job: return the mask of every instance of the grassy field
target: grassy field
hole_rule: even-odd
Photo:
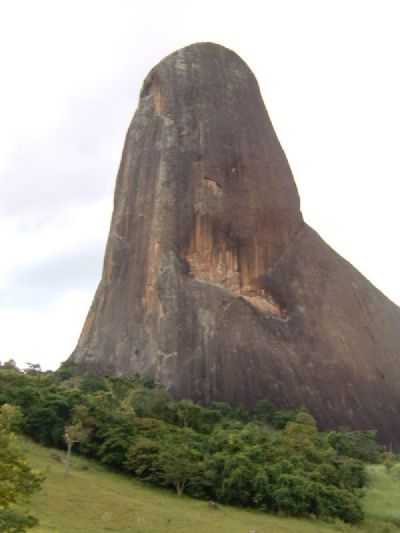
[[[398,524],[398,530],[400,533],[400,479],[393,478],[393,475],[388,474],[383,466],[378,465],[369,467],[370,485],[365,500],[365,508],[368,515],[369,519],[375,519],[386,520],[393,523]]]
[[[33,466],[45,472],[47,479],[41,492],[33,497],[30,508],[33,514],[40,519],[40,525],[32,531],[36,533],[96,533],[100,532],[139,533],[247,533],[253,530],[259,533],[325,533],[342,531],[346,532],[391,533],[400,531],[391,521],[400,516],[400,482],[390,478],[381,466],[371,468],[371,484],[365,500],[367,520],[361,527],[351,527],[340,523],[330,524],[319,521],[282,518],[257,512],[222,506],[217,510],[208,508],[207,502],[195,500],[185,497],[180,498],[169,492],[149,487],[130,478],[109,472],[96,463],[74,456],[72,473],[64,480],[62,463],[56,460],[55,455],[62,457],[62,452],[47,449],[25,440],[24,446]]]

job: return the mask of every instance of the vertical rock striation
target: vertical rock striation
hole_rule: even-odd
[[[400,443],[399,430],[400,391],[400,310],[349,264],[325,244],[314,231],[303,222],[297,190],[290,169],[262,101],[256,79],[243,61],[233,52],[213,43],[191,45],[167,57],[150,72],[143,85],[139,106],[128,131],[116,185],[114,209],[101,280],[77,346],[70,359],[89,372],[120,375],[137,373],[150,374],[179,396],[201,401],[222,400],[251,406],[264,397],[283,407],[306,405],[324,427],[346,425],[356,428],[378,428],[382,439]]]

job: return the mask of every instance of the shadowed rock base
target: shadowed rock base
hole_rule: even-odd
[[[128,132],[116,185],[114,210],[101,280],[77,346],[70,359],[91,373],[122,375],[138,373],[152,375],[178,396],[200,401],[222,400],[251,407],[260,399],[268,399],[280,407],[308,406],[322,427],[347,426],[360,429],[377,428],[382,441],[400,444],[400,311],[345,260],[328,247],[302,219],[298,194],[288,163],[271,124],[253,74],[236,54],[218,45],[205,43],[189,46],[167,57],[151,71],[144,83],[139,105]]]

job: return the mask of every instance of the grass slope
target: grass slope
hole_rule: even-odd
[[[400,533],[400,480],[387,473],[385,468],[380,465],[369,466],[369,471],[370,485],[365,500],[365,508],[370,519],[374,519],[385,520],[398,525],[398,530]]]
[[[378,533],[400,532],[395,526],[382,520],[400,517],[400,482],[391,480],[382,467],[371,467],[372,483],[366,498],[367,520],[362,527],[352,528],[343,524],[329,524],[318,521],[283,518],[258,512],[223,506],[217,510],[209,508],[206,502],[183,497],[179,498],[172,493],[147,486],[128,477],[110,472],[96,463],[80,457],[74,457],[72,473],[64,480],[62,464],[54,459],[54,453],[62,457],[62,452],[41,447],[29,441],[24,441],[24,447],[32,465],[46,473],[47,479],[41,492],[34,496],[30,506],[31,512],[40,519],[40,525],[32,531],[36,533],[96,533],[100,532],[137,533],[247,533],[253,529],[258,533],[326,533],[340,531]]]

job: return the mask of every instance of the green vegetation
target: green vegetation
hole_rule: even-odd
[[[65,458],[65,453],[48,449],[27,441],[26,448],[32,464],[46,473],[46,481],[42,491],[33,498],[32,507],[35,514],[40,520],[40,526],[34,529],[31,533],[96,533],[106,531],[114,531],[120,533],[188,533],[210,533],[216,531],[220,533],[246,533],[253,529],[260,533],[268,532],[279,533],[323,533],[337,530],[328,524],[308,520],[280,518],[263,513],[222,506],[217,509],[209,507],[209,503],[184,496],[180,498],[170,491],[153,488],[126,476],[111,472],[97,463],[78,456],[73,456],[73,466],[70,476],[64,480],[64,465],[55,458]]]
[[[97,378],[78,375],[74,368],[65,367],[55,373],[42,373],[34,364],[27,372],[21,372],[14,368],[0,368],[0,403],[17,405],[24,416],[22,430],[40,444],[68,449],[64,475],[68,473],[72,446],[80,454],[93,459],[114,470],[127,474],[156,486],[173,490],[180,496],[187,495],[206,501],[251,508],[287,516],[339,519],[348,523],[357,523],[363,519],[362,498],[367,481],[365,461],[378,462],[382,455],[372,432],[319,432],[313,417],[303,410],[277,411],[267,402],[260,402],[253,414],[220,402],[201,407],[190,401],[174,401],[164,389],[147,380],[136,378]]]
[[[368,467],[369,483],[364,502],[364,506],[367,510],[367,514],[370,519],[384,520],[398,526],[398,531],[400,531],[400,479],[398,472],[399,462],[395,467],[389,471],[382,465],[372,465]]]
[[[29,528],[35,525],[37,522],[35,518],[29,514],[17,510],[16,505],[24,498],[28,497],[40,488],[42,477],[39,473],[33,471],[27,463],[24,456],[19,447],[16,436],[13,432],[23,420],[20,411],[17,407],[5,404],[0,409],[0,531],[12,533],[23,533]]]
[[[65,452],[46,448],[27,440],[24,444],[24,451],[32,465],[47,475],[41,491],[33,496],[30,506],[32,513],[39,518],[40,523],[31,533],[94,533],[112,531],[119,533],[227,533],[247,533],[253,529],[258,533],[395,533],[400,531],[393,522],[400,513],[400,481],[392,479],[383,466],[371,466],[371,482],[364,500],[366,519],[360,526],[348,526],[340,522],[323,522],[319,520],[281,517],[259,512],[221,505],[216,509],[209,506],[207,502],[186,497],[178,497],[173,492],[152,487],[127,476],[112,472],[96,461],[73,455],[71,472],[69,478],[64,479],[64,466]]]

